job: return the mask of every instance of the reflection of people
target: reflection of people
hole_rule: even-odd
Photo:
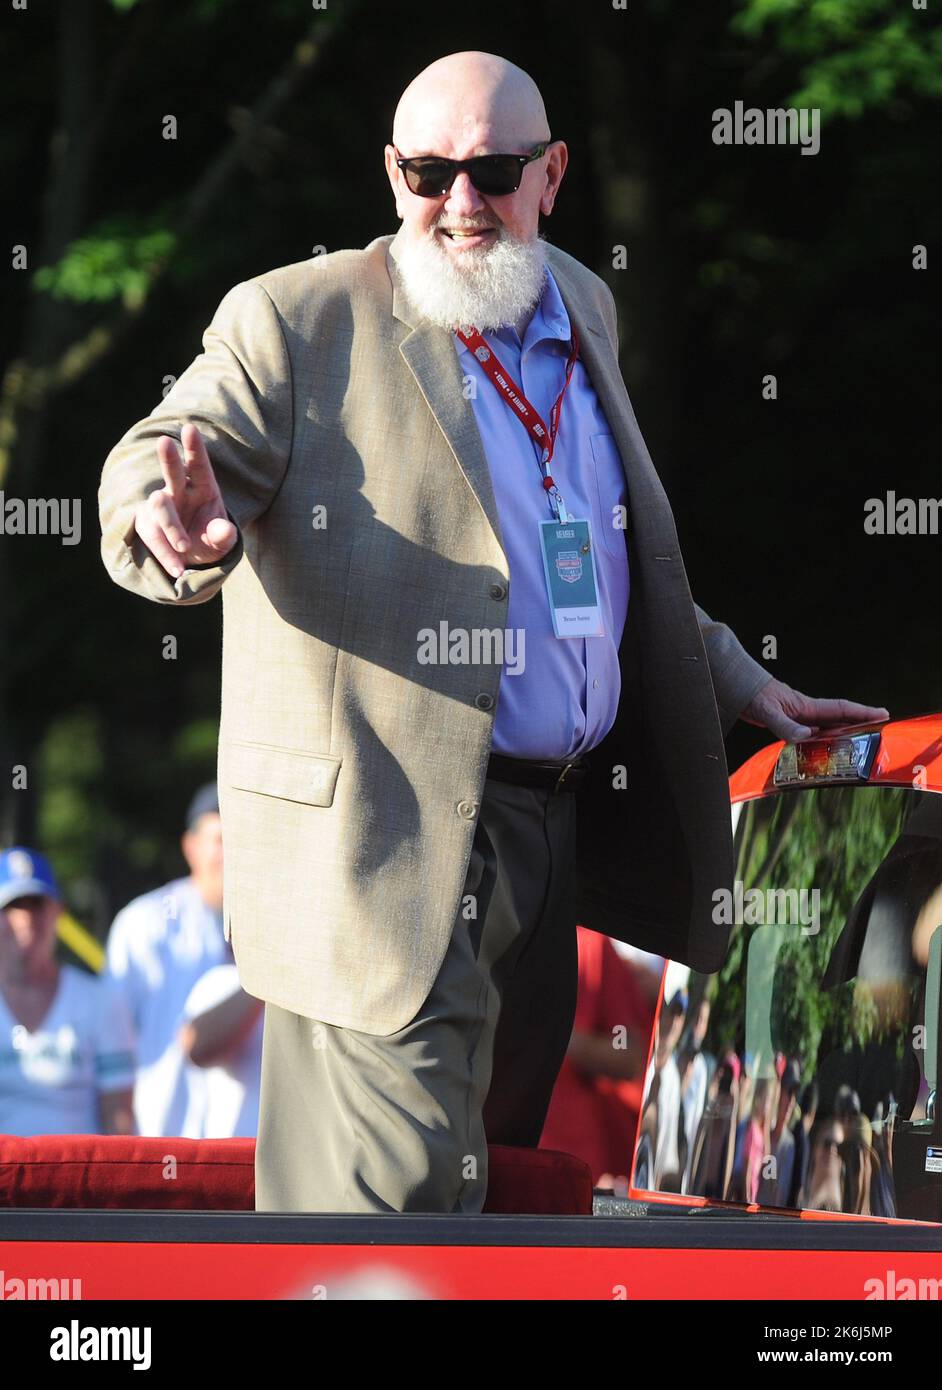
[[[706,1104],[708,1087],[715,1061],[711,1054],[705,1052],[703,1046],[709,1024],[710,1002],[704,998],[699,1001],[689,1030],[678,1051],[678,1068],[681,1076],[684,1135],[686,1144],[686,1158],[682,1188],[683,1192],[688,1192],[696,1133]]]
[[[771,1133],[772,1117],[776,1106],[779,1083],[777,1078],[760,1078],[755,1081],[749,1116],[738,1127],[734,1165],[735,1199],[755,1204],[759,1199],[759,1188],[772,1153]]]
[[[49,863],[33,850],[17,847],[0,854],[0,1132],[21,1135],[47,1134],[134,1133],[131,1092],[133,1081],[132,1029],[123,1002],[104,980],[55,959],[56,931],[61,909],[61,895]]]
[[[867,1116],[858,1114],[845,1125],[845,1139],[841,1149],[844,1167],[843,1211],[863,1215],[872,1215],[871,1192],[880,1160],[873,1149],[872,1127]]]
[[[774,1166],[770,1165],[769,1176],[763,1178],[759,1185],[757,1200],[763,1205],[787,1207],[792,1205],[796,1149],[791,1124],[797,1105],[797,1095],[800,1085],[800,1070],[797,1061],[789,1060],[785,1066],[780,1081],[776,1112],[770,1135],[770,1152],[774,1160]]]
[[[608,938],[580,926],[578,930],[579,975],[576,1013],[572,1037],[555,1086],[541,1140],[541,1147],[572,1153],[590,1164],[595,1182],[626,1188],[633,1150],[643,1072],[646,1060],[653,1012],[632,966],[619,955]]]
[[[107,943],[107,972],[126,999],[136,1031],[138,1063],[134,1092],[135,1115],[141,1135],[183,1135],[191,1100],[190,1084],[193,1071],[182,1050],[178,1035],[189,993],[206,971],[225,960],[227,951],[222,921],[222,831],[215,785],[209,784],[196,793],[189,807],[181,845],[190,873],[134,900],[116,915]]]
[[[737,826],[739,862],[763,865],[749,890],[820,884],[829,902],[826,930],[813,941],[782,936],[769,971],[749,971],[749,935],[742,931],[719,983],[736,1001],[723,1025],[727,1034],[766,1056],[787,1039],[790,1059],[774,1053],[781,1088],[773,1106],[768,1148],[750,1102],[744,1094],[736,1153],[735,1179],[725,1196],[788,1208],[803,1204],[863,1215],[892,1216],[899,1204],[915,1215],[919,1199],[898,1198],[894,1190],[893,1139],[897,1126],[923,1122],[922,1096],[927,1096],[926,1009],[932,993],[927,971],[933,934],[942,929],[942,797],[902,788],[877,790],[844,786],[811,789],[796,797],[766,797]],[[709,1103],[695,1143],[687,1192],[718,1196],[719,1134]],[[756,1190],[745,1174],[750,1146],[762,1174]],[[747,1072],[772,1068],[747,1053]],[[701,990],[707,981],[694,974],[690,989]],[[810,1080],[797,1102],[802,1077],[807,1071]],[[754,1025],[758,1018],[769,1028],[761,1034]],[[846,844],[854,853],[837,853]]]
[[[835,1119],[826,1119],[816,1125],[811,1134],[808,1174],[799,1204],[805,1208],[822,1211],[839,1212],[843,1211],[844,1191],[844,1165],[840,1150],[846,1136],[843,1126]]]
[[[844,701],[811,700],[775,679],[691,599],[670,510],[638,430],[618,368],[615,302],[603,280],[539,236],[539,217],[551,213],[568,161],[566,143],[551,136],[541,95],[526,73],[492,54],[457,53],[430,65],[402,94],[384,159],[402,230],[238,284],[222,301],[198,356],[154,411],[130,430],[107,458],[100,491],[104,558],[115,581],[162,603],[197,604],[226,586],[220,762],[233,945],[245,989],[267,1001],[256,1185],[258,1209],[481,1210],[486,1186],[486,1140],[536,1145],[571,1028],[575,997],[575,921],[687,960],[720,962],[728,930],[715,918],[713,888],[733,871],[722,733],[739,714],[787,739],[827,723],[882,714]],[[561,773],[613,733],[594,765]],[[578,836],[572,796],[575,781],[586,783]],[[503,643],[501,630],[527,647],[505,664]],[[586,529],[578,549],[563,548],[571,522]],[[274,874],[280,896],[276,923],[267,886]],[[614,764],[633,769],[625,785],[612,781]],[[464,897],[478,900],[476,917],[462,915]],[[622,673],[638,695],[621,700]],[[312,1020],[325,1046],[311,1047]]]
[[[800,1119],[794,1130],[795,1148],[793,1183],[788,1205],[795,1206],[799,1205],[801,1192],[806,1186],[810,1152],[810,1135],[816,1120],[819,1100],[817,1083],[813,1079],[805,1086],[800,1099]]]
[[[659,1011],[654,1051],[645,1080],[645,1128],[653,1140],[652,1189],[679,1192],[685,1160],[685,1140],[682,1117],[681,1081],[675,1055],[686,1017],[687,997],[682,991],[676,991],[667,1005]],[[651,1108],[656,1086],[656,1106]]]
[[[690,1166],[690,1178],[687,1189],[688,1193],[722,1200],[729,1196],[735,1150],[741,1064],[735,1052],[729,1052],[719,1062],[710,1083],[707,1103],[697,1131]]]

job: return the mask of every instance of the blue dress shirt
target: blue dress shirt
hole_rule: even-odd
[[[511,577],[506,626],[514,631],[513,660],[504,662],[492,741],[492,750],[515,757],[559,761],[588,751],[602,740],[614,722],[621,688],[618,649],[627,615],[629,576],[624,516],[627,503],[626,482],[619,451],[582,361],[578,360],[564,401],[551,469],[570,516],[590,519],[604,629],[604,636],[559,639],[554,633],[543,569],[538,522],[554,517],[542,484],[539,447],[464,343],[453,334],[463,374],[475,383],[472,405],[490,470]],[[543,294],[522,340],[512,326],[482,336],[548,426],[551,407],[563,386],[571,342],[571,321],[549,268]],[[523,670],[513,671],[520,659],[522,632]]]

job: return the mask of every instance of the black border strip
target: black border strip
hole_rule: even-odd
[[[942,1256],[942,1227],[842,1221],[832,1222],[730,1214],[717,1219],[709,1213],[626,1217],[581,1217],[473,1215],[349,1215],[230,1212],[196,1212],[36,1209],[0,1210],[0,1241],[37,1241],[370,1246],[398,1245],[464,1247],[486,1246],[756,1250],[937,1252]]]

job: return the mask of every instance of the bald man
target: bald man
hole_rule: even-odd
[[[224,635],[218,781],[226,851],[224,916],[245,990],[266,1001],[256,1183],[259,1211],[481,1212],[487,1190],[488,1142],[536,1147],[572,1026],[576,980],[576,922],[708,971],[723,963],[727,929],[713,921],[713,894],[733,877],[723,733],[738,716],[795,739],[829,723],[885,717],[886,711],[806,697],[775,680],[691,599],[668,503],[641,438],[618,368],[614,299],[602,280],[539,235],[539,219],[552,213],[568,161],[531,77],[496,55],[472,52],[444,57],[414,78],[399,103],[384,161],[402,226],[397,235],[262,274],[227,293],[204,337],[204,349],[161,402],[108,455],[100,493],[104,561],[116,582],[157,602],[188,605],[223,591]]]

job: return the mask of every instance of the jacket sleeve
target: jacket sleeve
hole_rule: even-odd
[[[104,466],[98,496],[102,534],[101,553],[107,571],[116,583],[153,601],[174,604],[197,604],[212,598],[243,555],[242,528],[266,511],[282,482],[290,458],[293,430],[291,366],[279,315],[266,290],[255,280],[239,283],[225,295],[203,337],[203,349],[152,413],[132,426],[109,453]],[[156,450],[157,439],[165,434],[179,441],[183,424],[189,422],[200,428],[230,518],[240,530],[235,546],[219,564],[188,568],[175,580],[164,570],[133,530],[135,510],[151,492],[164,485]]]
[[[707,656],[723,733],[727,735],[741,713],[760,689],[773,678],[770,672],[748,654],[730,628],[724,624],[713,620],[700,606],[694,603]]]

